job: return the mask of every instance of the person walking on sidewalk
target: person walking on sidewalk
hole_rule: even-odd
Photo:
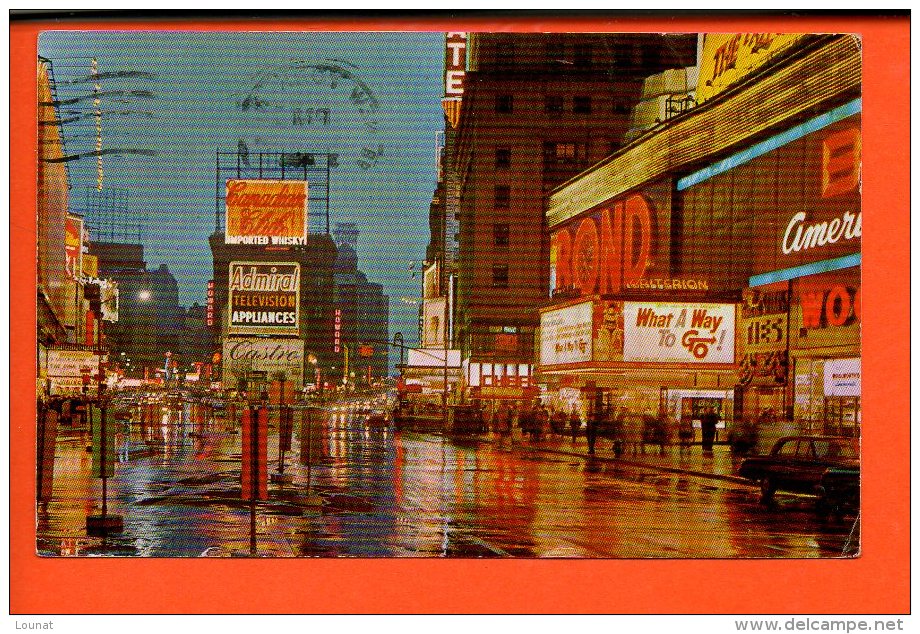
[[[702,451],[707,454],[712,454],[716,430],[719,419],[718,415],[712,407],[708,407],[700,419],[701,423]]]
[[[595,445],[597,437],[598,425],[598,418],[600,414],[596,406],[594,407],[590,407],[586,418],[586,437],[588,445],[588,455],[594,455],[595,451]]]
[[[573,406],[572,410],[569,416],[569,425],[571,433],[571,438],[573,445],[576,441],[577,435],[582,423],[577,406]]]
[[[639,415],[630,415],[627,410],[624,414],[624,440],[630,451],[633,456],[637,455],[643,440],[643,418]]]
[[[678,433],[679,444],[680,448],[679,452],[682,457],[686,451],[689,455],[694,436],[694,431],[692,419],[688,417],[681,417],[679,422]]]

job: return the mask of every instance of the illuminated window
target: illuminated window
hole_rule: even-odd
[[[547,141],[544,145],[544,160],[547,166],[551,167],[556,166],[572,166],[580,164],[584,161],[586,154],[586,146],[584,143],[566,142],[552,143]]]

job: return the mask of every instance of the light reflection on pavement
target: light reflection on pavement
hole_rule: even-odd
[[[370,428],[341,414],[333,414],[316,428],[310,451],[310,490],[322,499],[321,507],[307,504],[306,435],[295,432],[291,451],[286,454],[285,472],[293,475],[293,485],[269,484],[269,500],[258,504],[256,528],[259,555],[273,557],[394,557],[799,558],[852,556],[858,552],[858,533],[851,534],[854,522],[821,523],[815,518],[808,501],[793,497],[783,498],[776,508],[763,508],[753,487],[691,475],[642,470],[615,462],[534,450],[525,443],[511,444],[496,438],[459,440],[428,433],[395,432],[390,428]],[[189,404],[164,411],[154,424],[141,425],[139,417],[120,426],[117,441],[120,462],[109,485],[109,512],[124,516],[124,532],[104,539],[86,536],[85,517],[100,508],[101,481],[89,478],[88,436],[77,432],[63,433],[58,439],[53,499],[37,509],[37,550],[42,556],[95,555],[161,557],[227,556],[249,551],[249,503],[240,499],[240,425],[221,418],[204,420]],[[269,433],[269,472],[278,471],[277,413],[273,413]]]

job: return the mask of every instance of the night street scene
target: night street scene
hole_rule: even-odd
[[[40,557],[794,559],[860,557],[862,58],[860,37],[846,33],[189,32],[57,30],[41,32],[38,42],[38,106],[36,554]]]

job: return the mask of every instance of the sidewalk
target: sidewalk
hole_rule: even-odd
[[[699,444],[693,445],[681,454],[680,447],[676,445],[666,446],[664,455],[660,455],[658,445],[646,445],[644,454],[640,452],[634,455],[627,449],[617,458],[612,449],[612,440],[600,438],[596,441],[594,460],[613,461],[621,464],[667,472],[680,473],[732,482],[732,483],[752,485],[748,480],[737,476],[737,469],[744,457],[734,457],[728,445],[716,444],[711,455],[704,455]],[[570,436],[547,435],[538,442],[531,442],[529,438],[514,434],[513,450],[528,450],[589,458],[586,438],[582,433],[573,444]],[[488,441],[496,444],[503,441],[497,434],[489,434]]]

